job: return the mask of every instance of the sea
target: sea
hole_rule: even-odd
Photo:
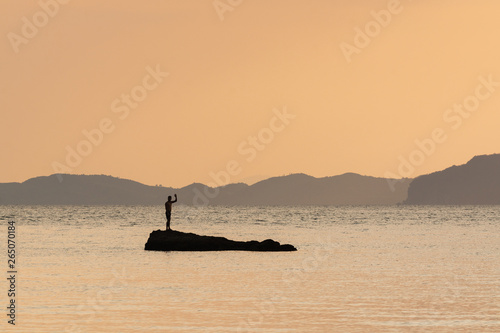
[[[319,332],[500,332],[500,206],[371,206],[309,207],[194,207],[174,205],[172,229],[205,235],[222,236],[235,240],[264,240],[269,238],[294,245],[299,251],[276,253],[228,251],[218,252],[165,252],[145,251],[144,246],[152,230],[165,229],[164,207],[159,206],[0,206],[0,242],[1,264],[4,277],[0,284],[1,332]],[[15,241],[15,264],[13,270],[8,265],[8,237]],[[15,303],[15,326],[8,322],[11,298]],[[15,271],[15,297],[8,296],[11,284],[9,271]]]

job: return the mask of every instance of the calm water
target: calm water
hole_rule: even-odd
[[[17,324],[15,328],[7,324],[6,309],[1,315],[0,331],[13,332],[500,332],[500,207],[310,207],[246,208],[212,207],[200,209],[175,206],[172,225],[174,229],[244,240],[273,238],[281,242],[294,244],[300,251],[291,253],[213,252],[170,253],[143,251],[149,232],[165,227],[162,207],[0,207],[2,268],[6,275],[7,220],[15,220],[17,224],[18,275]],[[7,280],[2,279],[0,289],[3,310],[6,305]]]

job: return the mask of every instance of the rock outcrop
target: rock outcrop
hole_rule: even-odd
[[[293,245],[287,244],[282,245],[272,239],[268,239],[261,242],[255,241],[234,241],[223,237],[205,236],[177,231],[171,230],[156,230],[151,233],[145,246],[145,250],[162,251],[250,251],[273,252],[298,251]]]

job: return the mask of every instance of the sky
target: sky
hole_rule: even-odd
[[[379,177],[413,177],[468,162],[475,155],[499,153],[500,131],[500,45],[498,41],[500,2],[493,0],[475,2],[467,0],[387,0],[216,0],[140,1],[54,0],[27,1],[5,0],[0,6],[0,109],[3,117],[0,126],[0,182],[20,182],[33,177],[59,173],[111,175],[153,185],[180,187],[196,182],[218,185],[243,181],[250,184],[264,178],[301,172],[321,178],[350,172]]]

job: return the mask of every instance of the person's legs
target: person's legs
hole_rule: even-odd
[[[169,230],[170,228],[171,212],[166,212],[166,216],[167,220],[166,229]]]

